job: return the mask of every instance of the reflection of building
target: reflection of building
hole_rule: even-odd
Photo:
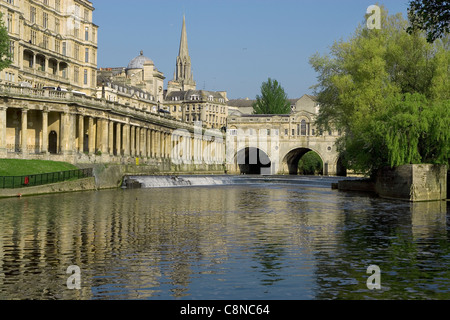
[[[1,1],[0,7],[10,38],[10,45],[12,57],[12,62],[11,66],[1,71],[0,76],[4,82],[15,85],[30,86],[34,88],[53,87],[60,87],[83,92],[90,95],[94,93],[96,84],[97,42],[97,27],[92,21],[92,14],[94,9],[91,2],[86,0],[54,0],[34,1],[30,0],[16,1]]]

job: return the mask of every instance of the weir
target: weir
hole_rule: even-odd
[[[307,186],[331,188],[332,184],[337,182],[339,178],[335,177],[307,176],[272,176],[250,175],[185,175],[145,176],[129,175],[124,178],[122,188],[126,189],[143,188],[161,188],[178,187],[201,186],[216,186],[239,185],[253,185],[276,184],[293,184],[301,186]]]

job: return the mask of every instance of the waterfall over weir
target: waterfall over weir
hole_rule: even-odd
[[[184,175],[180,176],[174,175],[170,175],[166,176],[126,176],[124,180],[122,188],[161,188],[176,187],[199,186],[215,186],[238,185],[263,184],[271,183],[272,184],[291,184],[307,186],[322,187],[330,187],[333,182],[337,182],[336,177],[321,177],[317,176],[313,177],[303,176],[266,176],[256,175],[252,176],[248,175],[235,176],[229,175]]]

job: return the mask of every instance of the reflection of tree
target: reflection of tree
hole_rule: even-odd
[[[255,252],[253,261],[254,260],[260,264],[260,271],[263,276],[261,280],[262,285],[272,285],[279,281],[284,280],[278,272],[283,268],[282,261],[286,253],[283,247],[282,240],[275,242],[272,238],[268,243],[268,239],[262,238],[258,240],[263,244],[254,248],[250,249]]]
[[[450,299],[450,244],[447,240],[448,229],[444,220],[439,217],[445,214],[445,210],[437,209],[430,207],[421,207],[421,214],[428,215],[430,219],[420,219],[417,226],[412,218],[414,213],[413,206],[408,203],[377,200],[363,201],[363,205],[358,205],[358,197],[353,201],[344,200],[340,206],[348,208],[343,213],[346,218],[344,224],[340,227],[343,231],[338,237],[339,245],[331,250],[323,249],[327,243],[315,242],[317,266],[316,274],[318,286],[316,298],[321,299],[430,299]],[[369,290],[365,284],[370,275],[365,272],[372,263],[381,267],[381,290]],[[415,228],[416,234],[412,233]]]

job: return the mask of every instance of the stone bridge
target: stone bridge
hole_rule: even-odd
[[[301,110],[285,115],[248,115],[232,116],[228,117],[227,138],[227,168],[230,173],[261,174],[297,174],[299,161],[303,155],[310,151],[316,152],[323,161],[323,175],[346,175],[346,170],[341,165],[335,143],[340,135],[338,131],[317,132],[314,122],[316,113],[305,110]]]

